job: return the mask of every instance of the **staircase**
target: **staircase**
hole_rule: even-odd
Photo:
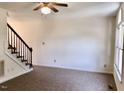
[[[22,63],[25,63],[25,66],[29,66],[29,68],[32,68],[33,67],[32,62],[32,48],[28,46],[25,42],[16,32],[7,22],[7,34],[8,40],[7,38],[8,42],[8,51],[9,49],[12,55],[16,55],[16,58],[20,60],[21,60]]]

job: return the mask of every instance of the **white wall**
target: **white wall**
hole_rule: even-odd
[[[49,15],[46,19],[46,17],[39,20],[32,18],[33,19],[26,21],[22,20],[17,20],[13,18],[8,18],[8,21],[11,25],[24,39],[29,45],[33,47],[33,63],[39,65],[57,67],[67,68],[74,69],[90,71],[101,72],[112,73],[113,71],[113,50],[114,40],[114,32],[112,27],[113,25],[113,21],[116,19],[113,17],[101,17],[81,18],[69,19],[65,18],[61,19],[60,18],[56,16],[54,18],[50,18]],[[43,46],[42,42],[46,42]],[[53,61],[56,60],[56,62]]]

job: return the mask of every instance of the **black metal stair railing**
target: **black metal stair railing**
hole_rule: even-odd
[[[16,54],[17,58],[20,58],[21,60],[21,62],[25,62],[25,64],[30,66],[31,68],[32,66],[32,48],[29,47],[25,42],[16,32],[7,22],[7,28],[8,42],[8,49],[12,50],[11,51],[11,54]]]

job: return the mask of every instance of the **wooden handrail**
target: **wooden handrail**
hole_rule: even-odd
[[[28,46],[25,42],[16,32],[7,22],[7,26],[15,33],[13,34],[16,34],[19,39],[23,42],[28,49],[32,52],[32,48]]]

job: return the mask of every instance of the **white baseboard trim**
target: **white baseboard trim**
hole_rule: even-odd
[[[53,66],[41,64],[39,65],[36,64],[36,66],[41,66],[54,68],[59,68],[72,70],[82,71],[93,72],[106,74],[113,74],[113,72],[107,71],[109,72],[105,71],[101,71],[91,70],[87,70],[83,69],[85,70],[79,69],[74,69],[70,67],[66,68],[68,67],[58,66]]]

